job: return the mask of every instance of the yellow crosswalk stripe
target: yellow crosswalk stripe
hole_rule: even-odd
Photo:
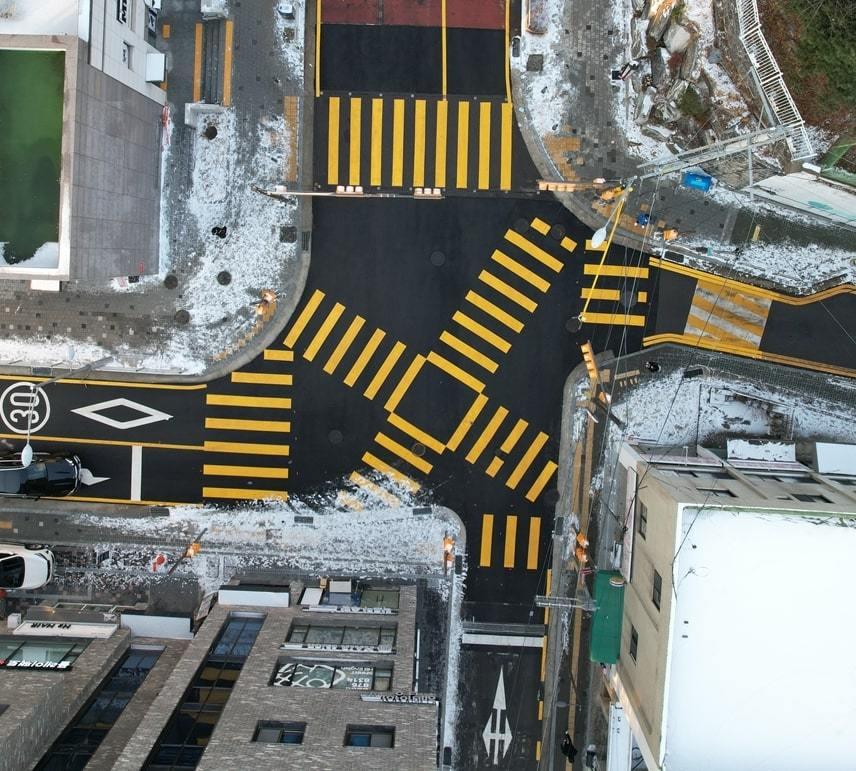
[[[569,252],[573,252],[577,247],[577,243],[572,239],[568,237],[563,237],[560,242],[560,246]]]
[[[394,412],[399,403],[426,361],[422,355],[416,355],[399,382],[388,399],[384,407],[388,412]]]
[[[480,393],[484,390],[485,384],[481,381],[471,375],[464,370],[433,351],[428,354],[427,360],[462,383],[468,386],[478,393]]]
[[[469,290],[464,300],[469,302],[517,333],[521,332],[524,328],[524,324],[503,310],[480,295]]]
[[[327,181],[328,185],[337,185],[339,182],[339,121],[340,97],[330,97],[328,104],[328,154]]]
[[[697,334],[693,331],[684,334],[695,337],[705,337],[721,341],[728,342],[757,349],[758,346],[751,341],[737,335],[734,330],[723,324],[722,320],[707,315],[701,316],[691,311],[688,315],[687,326],[700,330]]]
[[[288,433],[291,429],[291,424],[287,421],[277,421],[245,419],[217,418],[210,417],[205,419],[204,425],[206,429],[236,430],[247,431]]]
[[[389,423],[409,436],[432,450],[438,454],[442,454],[445,449],[445,445],[419,428],[392,412],[387,419]]]
[[[389,506],[396,507],[401,505],[401,501],[394,495],[357,472],[353,472],[350,476],[350,480],[365,491]]]
[[[494,457],[488,466],[485,473],[492,478],[494,478],[502,466],[504,461],[498,457]]]
[[[357,335],[365,323],[365,319],[358,314],[352,321],[345,333],[324,366],[322,370],[328,374],[333,374],[339,364]]]
[[[525,496],[530,502],[534,502],[543,490],[549,480],[556,471],[558,467],[556,463],[552,461],[548,461],[536,480]]]
[[[587,264],[584,265],[584,275],[596,275],[614,277],[624,277],[644,279],[648,278],[649,269],[647,268],[618,265],[605,264],[601,266],[597,264]]]
[[[583,323],[610,325],[619,325],[637,327],[642,327],[645,323],[645,317],[641,315],[634,315],[618,313],[602,313],[586,312],[582,318]]]
[[[512,139],[512,104],[509,102],[504,102],[501,106],[501,135],[500,188],[503,190],[511,190],[511,161]]]
[[[621,293],[620,290],[583,287],[581,291],[581,297],[585,299],[619,301],[621,297]]]
[[[370,184],[373,186],[380,186],[382,181],[381,177],[382,171],[382,147],[383,125],[383,99],[379,98],[372,98],[372,104],[371,145],[370,168]]]
[[[503,453],[507,454],[511,452],[515,446],[528,425],[528,422],[521,418],[517,422],[502,444],[500,448]]]
[[[480,393],[463,418],[461,422],[447,443],[447,448],[452,451],[456,451],[487,403],[489,398]]]
[[[546,443],[548,439],[548,435],[540,431],[524,454],[519,462],[506,482],[506,486],[511,489],[515,489],[524,475],[528,470],[534,461],[537,455]]]
[[[380,431],[375,437],[375,442],[425,474],[429,474],[433,467],[429,462],[418,456],[409,449],[405,447],[398,442],[384,434]]]
[[[647,302],[647,298],[648,294],[647,291],[639,291],[637,294],[638,302],[642,303]]]
[[[236,371],[231,374],[231,382],[236,383],[287,386],[292,386],[292,375],[288,374],[280,374],[260,373]]]
[[[223,476],[288,479],[288,468],[270,467],[243,466],[208,464],[203,464],[203,475],[212,476]]]
[[[278,397],[266,397],[220,394],[206,394],[206,404],[216,406],[224,406],[258,408],[291,409],[292,401],[290,398]]]
[[[233,442],[211,441],[206,440],[203,445],[204,452],[217,452],[239,454],[286,456],[290,454],[290,449],[288,445],[247,443]]]
[[[475,464],[497,432],[502,423],[508,414],[508,410],[500,405],[475,443],[466,456],[466,460],[471,464]]]
[[[437,102],[436,125],[435,158],[435,175],[434,186],[440,188],[446,187],[447,142],[448,102],[444,99],[441,101]]]
[[[608,244],[609,243],[605,242],[596,247],[593,246],[591,240],[587,239],[585,242],[585,250],[588,251],[602,252],[606,251]]]
[[[229,488],[221,487],[203,487],[202,492],[203,498],[242,499],[262,500],[271,499],[286,500],[288,497],[288,493],[284,491],[270,490]]]
[[[516,544],[517,524],[518,517],[515,515],[507,515],[506,520],[506,525],[504,549],[504,559],[503,566],[506,568],[514,568]]]
[[[511,344],[467,315],[457,310],[453,315],[453,321],[487,342],[502,352],[506,353],[511,349]],[[484,281],[480,274],[480,279]]]
[[[479,567],[490,567],[491,563],[491,555],[493,535],[494,514],[483,514],[482,521]]]
[[[498,368],[498,364],[477,350],[454,335],[444,330],[439,337],[440,341],[457,351],[490,372],[495,373]]]
[[[426,100],[422,99],[415,100],[414,131],[414,151],[413,174],[413,185],[416,187],[423,187],[425,183],[425,144],[426,122]]]
[[[268,360],[285,361],[289,362],[293,361],[294,355],[292,350],[266,349],[263,354],[264,360]]]
[[[530,312],[534,312],[537,308],[537,303],[524,294],[500,279],[496,276],[484,270],[479,273],[479,280],[491,287],[501,294]]]
[[[535,570],[538,566],[538,556],[541,522],[541,517],[531,517],[529,521],[528,547],[527,558],[527,564],[526,566],[528,570]]]
[[[542,235],[548,235],[550,228],[549,224],[537,217],[535,217],[531,223],[531,227]]]
[[[456,188],[467,188],[468,172],[467,166],[468,160],[469,128],[469,103],[461,100],[458,104],[457,147],[456,176]]]
[[[402,187],[403,185],[404,130],[405,103],[403,99],[395,99],[393,102],[393,133],[392,178],[391,182],[393,186]]]
[[[760,336],[764,331],[765,324],[758,321],[766,321],[767,311],[755,311],[756,319],[748,319],[730,310],[721,303],[711,301],[704,297],[695,295],[692,304],[693,310],[702,310],[705,316],[710,315],[712,319],[718,318],[722,321],[741,330]]]
[[[352,387],[363,371],[371,357],[375,352],[384,338],[386,333],[380,329],[376,329],[373,333],[365,347],[360,354],[345,378],[344,382],[348,387]]]
[[[536,288],[544,294],[549,288],[550,283],[519,263],[498,250],[494,250],[491,256],[491,259],[501,265],[509,271]]]
[[[543,249],[513,230],[510,229],[505,232],[505,239],[555,272],[560,272],[563,267],[563,263],[551,255]]]
[[[369,385],[363,393],[369,399],[374,399],[380,389],[394,366],[403,353],[406,347],[404,343],[397,341],[389,353]]]
[[[307,348],[302,355],[307,361],[313,361],[320,348],[326,340],[335,325],[345,310],[345,306],[337,302],[331,310]]]
[[[736,292],[730,289],[722,289],[722,287],[717,285],[699,281],[697,284],[697,289],[701,289],[706,291],[715,297],[719,296],[722,299],[742,307],[746,310],[760,315],[764,315],[769,311],[770,300],[765,298],[760,298],[745,294]]]
[[[478,166],[478,189],[488,189],[490,182],[490,167],[491,103],[486,101],[479,104],[479,143]]]
[[[356,511],[362,511],[366,507],[357,499],[348,493],[340,492],[337,498],[338,505],[346,507]]]
[[[350,102],[350,119],[349,158],[349,185],[360,185],[360,162],[361,140],[361,111],[362,101],[360,97],[351,97]]]
[[[293,349],[297,340],[307,325],[325,297],[325,293],[319,290],[315,290],[306,305],[298,316],[285,338],[283,342],[285,347]]]
[[[371,453],[367,452],[361,457],[364,463],[387,476],[395,483],[412,493],[416,493],[420,489],[420,485],[387,463]]]

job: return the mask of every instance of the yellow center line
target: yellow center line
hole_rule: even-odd
[[[362,457],[363,462],[383,474],[387,476],[395,483],[412,493],[418,492],[420,488],[419,484],[379,458],[371,453],[367,452]]]
[[[350,476],[350,480],[361,488],[387,505],[393,507],[401,506],[401,501],[394,495],[385,490],[378,485],[357,472],[353,472]]]
[[[464,299],[469,302],[517,333],[521,332],[524,328],[524,324],[475,292],[469,291]]]
[[[372,98],[372,107],[371,142],[370,173],[370,184],[376,187],[381,185],[382,179],[382,147],[383,125],[383,100],[380,98]]]
[[[394,99],[393,104],[393,138],[392,171],[392,186],[400,187],[403,186],[404,132],[405,103],[403,99]]]
[[[232,95],[232,77],[234,26],[234,20],[227,20],[225,24],[225,41],[224,64],[223,89],[223,105],[227,107],[231,105]]]
[[[339,182],[339,129],[340,97],[330,97],[328,100],[328,151],[327,158],[328,162],[327,173],[327,181],[329,185],[337,185]]]
[[[253,384],[272,385],[291,386],[293,379],[291,374],[278,374],[247,372],[238,371],[231,374],[231,382],[236,383]]]
[[[527,296],[500,279],[496,276],[487,271],[483,270],[479,275],[479,280],[491,287],[529,312],[534,312],[537,308],[537,303]]]
[[[542,235],[547,235],[550,229],[550,225],[539,218],[535,217],[531,223],[531,227]]]
[[[376,329],[373,333],[365,347],[346,376],[344,382],[348,387],[352,387],[363,371],[371,357],[378,348],[386,333],[380,329]]]
[[[467,412],[456,430],[446,445],[449,450],[456,451],[487,403],[489,398],[480,393]]]
[[[249,499],[254,500],[262,500],[271,499],[286,500],[288,497],[288,493],[284,491],[270,490],[264,490],[252,488],[248,489],[217,487],[202,487],[202,494],[203,498],[217,498],[235,500]]]
[[[323,368],[324,372],[332,375],[364,324],[366,320],[358,314],[352,321],[345,333]]]
[[[293,349],[297,340],[307,325],[325,297],[325,293],[319,290],[315,290],[306,305],[298,316],[282,343],[285,347]]]
[[[226,465],[208,464],[203,464],[203,475],[212,476],[227,476],[242,477],[288,479],[288,468]]]
[[[592,264],[584,264],[584,275],[595,275],[615,277],[627,277],[632,278],[647,279],[649,271],[648,268],[606,264],[602,265]]]
[[[480,393],[484,390],[485,384],[468,373],[464,370],[433,351],[430,351],[427,357],[428,361],[469,387],[478,393]]]
[[[528,422],[521,418],[517,422],[500,447],[501,451],[506,454],[510,453],[516,445],[528,425]]]
[[[495,373],[498,368],[498,364],[477,350],[454,335],[444,330],[439,337],[439,340],[471,360],[491,373]]]
[[[511,344],[482,325],[477,322],[467,315],[457,310],[453,315],[452,320],[458,324],[484,340],[502,352],[506,353],[511,349]],[[484,280],[480,274],[480,279]]]
[[[333,328],[345,310],[345,306],[337,302],[331,310],[309,345],[303,353],[303,357],[308,361],[312,361],[332,331]]]
[[[361,105],[362,101],[360,97],[352,97],[350,100],[350,115],[349,164],[349,185],[360,185],[360,161],[361,139]]]
[[[375,436],[375,442],[425,474],[429,474],[433,467],[430,463],[418,456],[410,450],[381,432]]]
[[[539,452],[547,442],[548,437],[545,433],[539,432],[535,439],[525,453],[505,484],[511,489],[515,489],[524,475],[528,470]]]
[[[416,187],[423,187],[425,183],[425,144],[426,122],[426,100],[418,98],[415,102],[414,150],[413,177],[413,185]]]
[[[516,544],[517,524],[518,517],[515,515],[508,515],[506,518],[506,525],[504,549],[504,559],[503,566],[506,568],[514,568]]]
[[[392,412],[387,419],[389,423],[418,442],[423,444],[438,454],[442,454],[446,449],[444,444],[417,427]]]
[[[512,169],[511,165],[512,147],[512,105],[509,100],[501,105],[501,147],[500,170],[500,188],[503,190],[511,190],[511,177]]]
[[[202,68],[203,46],[203,27],[202,23],[195,23],[194,57],[193,84],[193,102],[201,102],[201,86]]]
[[[447,142],[448,102],[444,99],[441,101],[437,102],[437,111],[435,151],[435,178],[434,183],[435,187],[442,188],[446,187]]]
[[[374,399],[396,363],[403,353],[406,347],[404,343],[397,341],[389,353],[369,385],[364,392],[364,396],[369,399]]]
[[[390,412],[394,412],[401,400],[426,361],[422,355],[416,355],[384,405],[384,409]]]
[[[285,361],[289,362],[293,361],[294,355],[292,350],[266,349],[263,355],[265,360]]]
[[[528,551],[527,556],[527,570],[535,570],[538,566],[538,556],[541,522],[541,517],[531,517],[529,521]]]
[[[467,166],[468,160],[469,126],[469,102],[461,100],[458,104],[457,143],[456,184],[457,188],[467,188],[468,170]]]
[[[206,404],[216,406],[227,406],[257,408],[290,409],[293,401],[289,398],[279,397],[266,397],[220,394],[206,394]]]
[[[488,189],[490,181],[490,165],[491,103],[486,101],[479,104],[479,154],[478,189]]]
[[[280,421],[224,418],[205,418],[205,429],[239,430],[244,431],[289,433],[291,430],[291,424],[287,421]]]
[[[147,442],[98,439],[33,434],[33,438],[46,442],[54,442],[127,447],[138,446],[153,449],[163,449],[187,451],[198,451],[204,448],[199,445],[193,445]],[[0,433],[0,438],[21,441],[22,435],[13,433]]]
[[[480,554],[479,567],[490,567],[493,535],[494,514],[483,514],[480,548]]]
[[[488,444],[494,437],[505,418],[508,414],[508,410],[501,405],[494,414],[486,427],[466,456],[466,460],[471,464],[476,463]]]
[[[557,273],[561,271],[563,267],[563,263],[541,248],[513,230],[510,229],[506,231],[504,238],[517,247],[552,270]]]
[[[557,464],[552,461],[548,461],[544,468],[525,496],[530,502],[534,502],[540,494],[550,479],[557,469]]]
[[[491,259],[504,267],[510,272],[516,275],[543,293],[549,289],[550,283],[519,263],[498,250],[494,250],[492,254]]]
[[[205,441],[203,449],[207,452],[215,452],[258,455],[288,456],[290,452],[289,445],[265,444],[251,444],[236,442],[210,441]]]

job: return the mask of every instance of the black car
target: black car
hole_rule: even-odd
[[[32,461],[27,467],[22,464],[20,452],[0,457],[0,497],[19,497],[38,498],[44,496],[65,496],[73,494],[78,488],[80,482],[81,462],[76,455],[65,453],[34,453]]]

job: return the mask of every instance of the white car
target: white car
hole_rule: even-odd
[[[43,587],[52,580],[54,572],[54,555],[49,549],[41,545],[29,544],[16,544],[0,543],[0,589],[37,589]]]

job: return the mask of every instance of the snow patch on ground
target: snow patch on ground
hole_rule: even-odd
[[[50,269],[59,267],[59,246],[58,242],[45,242],[36,250],[32,256],[18,263],[9,263],[5,258],[5,244],[9,242],[0,242],[0,257],[5,265],[18,269]]]
[[[466,574],[453,576],[448,646],[446,698],[444,708],[444,722],[443,733],[445,746],[450,746],[454,748],[454,742],[460,709],[459,689],[460,675],[460,657],[463,629],[461,613],[466,581]]]
[[[295,20],[288,20],[274,9],[276,21],[277,36],[280,42],[280,56],[289,68],[292,74],[301,85],[303,81],[304,44],[305,36],[305,16],[304,3],[299,0],[293,3],[295,14]],[[293,37],[287,30],[294,30]]]

